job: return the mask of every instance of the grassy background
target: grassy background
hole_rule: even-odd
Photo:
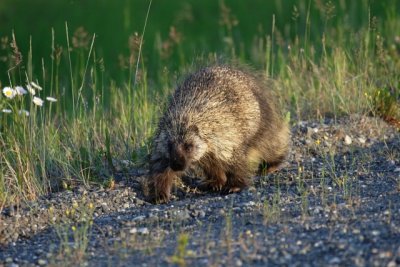
[[[43,87],[39,97],[54,96],[59,100],[55,103],[45,102],[43,107],[34,106],[30,95],[8,99],[0,95],[0,109],[11,109],[12,114],[0,113],[0,210],[3,205],[37,197],[49,191],[72,186],[76,183],[86,183],[112,179],[113,170],[125,167],[123,159],[137,164],[148,153],[149,141],[162,106],[180,75],[199,62],[211,62],[220,57],[249,64],[274,79],[282,108],[288,111],[292,121],[312,118],[317,119],[354,113],[371,113],[396,122],[399,117],[398,107],[400,64],[400,2],[395,0],[377,1],[358,0],[354,1],[289,0],[281,1],[212,1],[168,1],[154,0],[151,6],[141,50],[139,49],[149,2],[124,0],[48,1],[3,0],[0,4],[0,87],[22,85],[34,81]],[[30,117],[17,115],[20,109],[30,110]],[[136,61],[141,51],[141,61]]]

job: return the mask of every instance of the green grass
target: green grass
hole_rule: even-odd
[[[187,70],[200,63],[213,62],[220,57],[252,65],[273,79],[282,109],[290,112],[291,121],[340,116],[353,113],[370,113],[397,122],[400,118],[399,104],[400,72],[400,36],[396,35],[400,26],[400,9],[398,1],[332,1],[254,1],[253,8],[245,1],[154,1],[151,6],[144,37],[143,28],[149,1],[98,1],[95,6],[90,0],[80,5],[97,11],[82,13],[79,4],[72,4],[67,1],[54,2],[41,0],[30,4],[20,0],[8,5],[9,0],[0,3],[0,14],[4,14],[5,20],[1,27],[0,58],[0,87],[20,85],[24,87],[33,81],[44,89],[36,94],[43,99],[47,96],[56,97],[56,103],[46,101],[42,107],[33,105],[31,94],[8,99],[2,94],[0,98],[0,109],[10,109],[11,113],[0,113],[0,206],[36,198],[51,191],[68,188],[78,183],[87,184],[111,180],[115,162],[128,160],[138,164],[145,162],[158,117],[174,85]],[[10,16],[29,9],[31,15],[45,9],[45,15],[40,20],[21,13],[18,20],[12,20]],[[17,114],[22,109],[29,111],[28,117]],[[26,27],[31,21],[35,26],[32,30]]]

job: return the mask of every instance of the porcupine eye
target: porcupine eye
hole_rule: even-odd
[[[193,150],[193,144],[191,143],[185,143],[184,146],[185,151],[189,153],[191,153]]]

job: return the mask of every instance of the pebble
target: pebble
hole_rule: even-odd
[[[47,260],[43,259],[39,259],[38,261],[38,265],[43,266],[47,265],[48,264]]]
[[[314,247],[319,247],[323,246],[323,242],[321,241],[317,241],[314,245]]]
[[[361,144],[365,144],[366,142],[366,138],[362,137],[359,137],[358,140]]]
[[[243,262],[239,259],[238,258],[235,262],[235,266],[239,267],[243,266]]]
[[[376,230],[374,230],[371,232],[373,236],[379,236],[380,235],[380,231]]]
[[[146,227],[142,227],[138,229],[137,232],[138,233],[144,235],[148,235],[150,233],[148,228]]]
[[[174,216],[177,220],[182,221],[189,219],[190,219],[190,212],[186,209],[182,210],[179,210],[174,213]]]
[[[147,218],[145,217],[147,216],[142,215],[140,215],[135,217],[130,221],[142,221]]]
[[[352,138],[348,135],[346,135],[344,141],[346,145],[348,145],[352,144]]]
[[[329,264],[339,264],[341,262],[340,258],[336,257],[333,257],[333,258],[329,260]]]

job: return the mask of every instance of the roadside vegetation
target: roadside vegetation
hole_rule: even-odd
[[[395,1],[377,1],[370,5],[368,1],[287,1],[256,2],[255,14],[249,14],[248,9],[233,1],[215,1],[217,13],[200,30],[196,21],[203,19],[200,15],[214,4],[207,3],[202,10],[194,0],[183,4],[179,1],[171,2],[171,13],[175,18],[162,25],[167,31],[158,31],[153,24],[158,24],[159,5],[166,4],[155,1],[140,11],[142,20],[138,31],[125,35],[123,49],[113,53],[116,65],[112,64],[105,48],[97,44],[107,42],[104,37],[86,29],[85,24],[72,28],[67,20],[62,27],[58,32],[48,24],[45,36],[37,36],[32,32],[29,39],[22,41],[12,27],[1,30],[0,49],[1,62],[0,131],[0,210],[8,205],[36,199],[42,195],[59,190],[67,190],[79,184],[89,185],[94,183],[112,187],[114,181],[112,177],[116,169],[143,167],[157,119],[175,83],[187,71],[207,62],[234,61],[250,65],[274,80],[275,90],[285,114],[293,122],[311,119],[335,118],[356,113],[381,117],[395,127],[400,128],[400,34],[399,2]],[[271,221],[279,212],[278,200],[263,206],[266,221]],[[179,265],[184,265],[183,259],[186,236],[181,234],[180,247],[172,260]],[[36,45],[38,38],[48,50],[44,51]],[[8,11],[6,6],[0,6],[0,12],[4,13]]]

